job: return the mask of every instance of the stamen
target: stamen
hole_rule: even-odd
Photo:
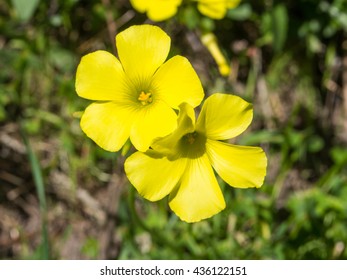
[[[147,105],[153,101],[152,94],[150,93],[145,93],[144,91],[140,91],[142,92],[140,93],[138,99],[141,103],[143,105]]]
[[[199,132],[194,131],[184,135],[179,143],[179,149],[181,153],[182,151],[182,155],[186,156],[189,158],[196,158],[201,156],[205,153],[206,149],[206,138],[204,134]]]
[[[185,137],[186,139],[189,144],[193,144],[195,142],[196,138],[196,133],[194,132],[192,133],[186,134]]]

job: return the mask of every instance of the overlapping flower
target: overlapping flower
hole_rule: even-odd
[[[212,168],[231,186],[241,188],[260,187],[263,183],[266,172],[267,159],[263,150],[258,147],[237,146],[220,141],[238,136],[248,127],[252,119],[252,105],[234,95],[216,93],[206,99],[196,124],[194,110],[189,104],[185,103],[180,106],[180,112],[178,122],[178,128],[170,135],[154,142],[151,149],[145,153],[137,152],[130,156],[125,163],[125,171],[130,181],[142,196],[151,201],[159,200],[168,195],[170,208],[183,220],[187,222],[196,222],[211,217],[225,208],[225,202]],[[146,170],[144,173],[138,170]]]
[[[81,119],[81,129],[101,147],[109,151],[118,151],[129,138],[137,151],[125,161],[125,171],[130,181],[142,196],[154,202],[169,195],[169,206],[183,221],[194,222],[213,216],[225,208],[224,198],[215,176],[213,169],[231,186],[241,188],[260,187],[265,179],[267,160],[262,148],[231,145],[224,141],[242,133],[249,125],[252,119],[252,105],[234,95],[217,93],[206,99],[196,123],[194,108],[200,104],[203,98],[203,90],[199,79],[188,60],[181,56],[175,56],[165,62],[170,48],[170,38],[158,27],[147,25],[131,27],[115,36],[119,59],[106,51],[97,51],[83,57],[78,67],[76,77],[76,90],[79,96],[96,101],[87,107]]]

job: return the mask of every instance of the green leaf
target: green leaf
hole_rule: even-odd
[[[331,150],[331,156],[335,163],[341,165],[346,163],[347,161],[347,152],[345,148],[337,147],[333,147]]]
[[[314,153],[321,151],[324,147],[324,142],[322,138],[318,136],[314,135],[308,140],[308,148],[309,152]]]
[[[257,145],[262,142],[275,144],[282,144],[284,141],[284,136],[279,133],[274,131],[262,130],[264,131],[259,131],[247,134],[243,136],[242,137],[239,141],[240,144],[245,145]]]
[[[22,21],[26,21],[30,20],[36,9],[38,5],[40,0],[12,0],[12,5],[14,8],[18,16]]]
[[[323,47],[323,45],[321,41],[320,42],[320,38],[312,34],[310,34],[310,35],[306,37],[307,41],[308,49],[309,49],[311,53],[317,53],[321,51]]]
[[[56,47],[51,47],[51,48],[48,52],[49,59],[51,63],[61,71],[65,73],[70,73],[75,70],[76,60],[73,54],[67,50],[62,48]]]
[[[193,29],[197,27],[200,21],[200,17],[198,13],[195,8],[189,6],[183,10],[180,15],[180,19],[189,29]]]
[[[231,19],[241,21],[246,20],[250,18],[252,14],[252,8],[250,4],[246,3],[245,3],[233,9],[228,10],[227,17]]]
[[[282,50],[286,39],[287,38],[288,24],[288,16],[286,7],[283,5],[277,5],[273,10],[271,15],[272,17],[272,21],[273,43],[273,47],[276,53]]]

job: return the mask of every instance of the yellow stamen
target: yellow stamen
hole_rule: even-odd
[[[138,99],[141,103],[142,105],[146,105],[150,103],[152,103],[153,99],[152,98],[152,94],[150,93],[145,93],[144,91],[140,91],[142,92],[140,93]]]

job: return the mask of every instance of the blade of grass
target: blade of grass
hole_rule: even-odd
[[[49,253],[48,231],[47,228],[47,210],[45,194],[45,190],[43,178],[40,164],[38,159],[36,155],[33,151],[31,147],[30,143],[24,128],[21,126],[21,134],[25,145],[27,150],[27,153],[31,168],[36,189],[37,195],[39,200],[41,219],[41,231],[42,239],[40,249],[40,253],[39,255],[40,259],[49,259],[50,254]]]

